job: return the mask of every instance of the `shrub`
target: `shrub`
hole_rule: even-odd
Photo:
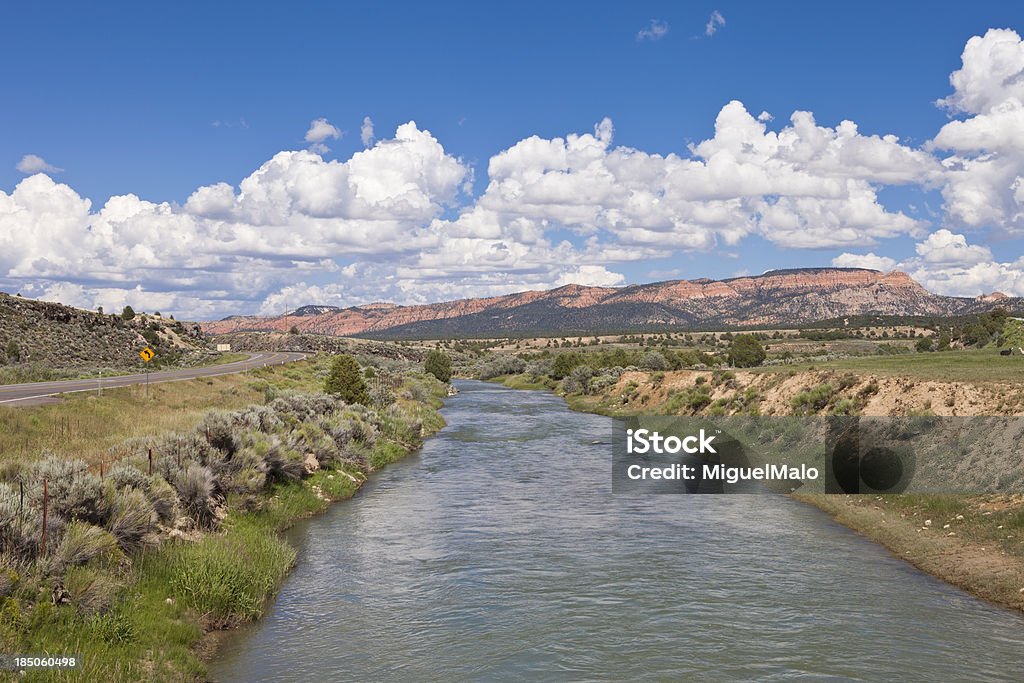
[[[80,460],[59,458],[51,455],[36,464],[30,471],[31,484],[28,488],[31,492],[29,497],[37,507],[42,505],[44,479],[48,482],[49,504],[51,511],[67,519],[76,519],[100,525],[105,521],[109,512],[101,481],[98,476],[89,473],[85,462]]]
[[[174,482],[184,512],[192,517],[196,524],[202,526],[208,525],[212,519],[213,511],[213,503],[212,496],[214,484],[214,478],[210,468],[196,463],[190,463],[187,468],[178,472]]]
[[[932,337],[923,337],[916,343],[915,347],[918,352],[932,352],[934,343]]]
[[[754,367],[763,363],[766,357],[766,353],[764,348],[760,341],[753,335],[749,334],[743,334],[735,336],[730,345],[728,355],[729,363],[736,367]]]
[[[611,374],[603,374],[591,379],[589,383],[589,389],[591,393],[596,393],[613,386],[618,382],[618,376]]]
[[[851,373],[846,373],[838,379],[835,387],[836,391],[845,391],[855,386],[859,380],[857,376]]]
[[[811,414],[816,413],[825,408],[832,400],[836,391],[831,384],[825,383],[809,390],[803,391],[798,394],[791,399],[791,404],[796,414]]]
[[[0,483],[0,535],[5,550],[15,556],[19,561],[26,562],[33,560],[39,551],[40,533],[42,526],[42,519],[37,507],[31,504],[28,498],[21,504],[19,491],[5,483]],[[51,515],[48,521],[48,549],[57,547],[63,526],[59,518]]]
[[[523,359],[516,356],[506,355],[495,355],[483,364],[478,372],[478,378],[482,380],[486,380],[501,376],[520,374],[524,372],[526,367],[526,363]]]
[[[562,389],[568,394],[584,394],[588,393],[589,382],[594,373],[590,367],[583,365],[579,365],[572,369],[568,376],[563,379],[562,384]]]
[[[687,402],[687,406],[691,411],[695,413],[711,403],[711,397],[709,394],[697,391],[691,394]]]
[[[262,406],[256,405],[244,409],[235,414],[235,423],[248,429],[268,433],[273,431],[281,427],[283,423],[274,410],[267,406]]]
[[[369,391],[369,400],[370,404],[378,408],[383,408],[392,405],[396,402],[396,397],[393,391],[386,386],[380,385],[371,387]]]
[[[118,543],[115,537],[104,529],[82,522],[76,521],[68,524],[62,539],[53,556],[58,569],[83,565],[97,558],[115,558],[119,556]]]
[[[129,488],[133,488],[144,491],[148,490],[150,485],[151,480],[149,476],[131,464],[125,463],[118,463],[109,473],[108,480],[115,489],[118,490]]]
[[[648,370],[663,371],[669,368],[669,364],[664,355],[656,351],[649,351],[643,355],[640,361],[640,367]]]
[[[858,396],[863,399],[878,393],[880,389],[878,382],[873,380],[858,391]]]
[[[209,411],[204,416],[197,429],[198,434],[206,438],[211,446],[229,457],[235,453],[239,446],[235,434],[233,414],[222,411]],[[202,462],[206,459],[196,458]]]
[[[365,383],[361,374],[358,362],[351,355],[343,354],[336,357],[332,363],[330,373],[325,383],[325,393],[337,395],[347,403],[353,403],[365,405],[369,403],[369,397]]]
[[[169,523],[175,519],[175,511],[178,501],[175,489],[162,476],[154,476],[146,493],[147,498],[150,502],[160,522]]]
[[[854,415],[856,412],[856,403],[851,399],[842,399],[836,403],[831,412],[832,415],[842,416],[845,415]]]
[[[326,465],[339,459],[339,450],[334,440],[320,425],[313,423],[306,423],[287,435],[287,448],[304,453],[313,453],[321,465]]]
[[[450,357],[442,351],[435,349],[428,352],[425,362],[424,368],[427,373],[432,375],[442,382],[447,382],[451,379],[452,373],[452,362]]]
[[[141,547],[143,537],[151,531],[156,520],[157,515],[152,504],[143,492],[138,490],[127,490],[116,496],[113,504],[109,521],[107,527],[122,549],[127,552],[131,552]]]
[[[395,405],[378,413],[379,421],[379,430],[390,438],[403,444],[412,447],[418,446],[423,440],[423,425],[420,420],[402,410]]]
[[[119,582],[108,573],[91,567],[74,567],[68,570],[64,578],[64,586],[71,596],[72,603],[85,615],[95,615],[103,613],[108,610],[121,586]]]
[[[532,381],[537,381],[546,376],[550,375],[553,369],[554,360],[548,358],[543,358],[532,361],[528,363],[525,369],[525,373],[529,375]]]
[[[304,464],[301,454],[285,448],[278,439],[274,438],[269,442],[257,445],[257,452],[262,455],[266,468],[266,479],[271,482],[288,482],[300,480],[304,473]]]
[[[11,339],[8,343],[5,349],[5,354],[8,359],[12,361],[17,362],[21,360],[21,351],[20,347],[15,340]]]
[[[562,379],[568,376],[572,370],[583,363],[583,359],[581,354],[573,352],[564,352],[558,354],[555,358],[552,368],[551,375],[554,379]]]
[[[273,400],[269,407],[283,423],[288,421],[293,425],[299,422],[303,422],[334,413],[345,405],[344,401],[337,397],[325,394],[310,395],[287,392]]]
[[[136,317],[136,313],[131,306],[127,305],[122,309],[121,318],[124,320],[131,320]]]

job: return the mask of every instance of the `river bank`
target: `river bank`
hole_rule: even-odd
[[[957,680],[1016,681],[1024,638],[1024,615],[993,606],[911,567],[881,546],[835,523],[815,508],[783,496],[613,496],[608,493],[610,420],[570,409],[551,392],[518,392],[495,384],[458,381],[459,394],[444,403],[446,427],[414,454],[376,474],[358,497],[298,525],[288,536],[298,550],[297,564],[261,620],[228,635],[209,673],[218,683],[248,683],[255,680],[295,683],[317,680],[425,681],[698,680],[713,683],[740,680]]]
[[[823,510],[837,522],[888,548],[893,554],[921,570],[981,598],[1012,609],[1024,611],[1024,496],[909,495],[793,495],[795,499]],[[564,395],[571,410],[611,416],[675,414],[679,409],[700,411],[751,408],[782,414],[792,410],[790,403],[809,387],[829,386],[829,405],[858,400],[865,415],[889,415],[896,411],[934,409],[941,414],[985,414],[985,407],[1005,413],[1008,401],[1000,398],[998,388],[974,386],[966,382],[922,382],[911,379],[842,375],[825,371],[772,375],[719,371],[650,372],[628,371],[616,383],[595,395]],[[533,378],[523,375],[506,375],[489,380],[514,389],[558,391],[559,383],[549,378]],[[1019,409],[1017,398],[1012,405]]]
[[[232,379],[227,391],[236,398],[258,392],[263,401],[241,404],[232,412],[213,409],[196,422],[180,422],[178,430],[131,439],[111,449],[106,459],[76,460],[73,449],[27,461],[5,459],[0,504],[4,535],[0,571],[0,644],[6,652],[76,656],[79,668],[72,674],[49,671],[28,671],[26,680],[155,681],[199,680],[206,677],[204,660],[214,651],[212,634],[259,618],[295,561],[295,551],[280,535],[298,520],[322,513],[334,502],[352,497],[374,472],[408,455],[445,424],[439,413],[446,385],[414,371],[376,381],[369,408],[321,393],[329,359],[319,358],[289,367]],[[82,398],[41,409],[46,417],[56,410],[78,415],[102,404]],[[39,496],[49,478],[48,535],[39,536]],[[155,400],[152,409],[180,410],[175,392]],[[195,395],[217,401],[213,386],[197,385]],[[17,482],[24,482],[25,512],[18,506]]]
[[[792,494],[794,498],[823,510],[834,520],[889,549],[892,553],[923,571],[983,599],[1012,609],[1024,611],[1024,496],[972,496],[895,494],[883,496],[861,495],[808,495]]]

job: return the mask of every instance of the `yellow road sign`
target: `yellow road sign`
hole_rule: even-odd
[[[149,346],[139,352],[140,357],[147,363],[151,361],[154,357],[155,353]]]

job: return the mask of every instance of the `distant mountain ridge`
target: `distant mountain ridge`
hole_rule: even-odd
[[[612,288],[571,284],[548,291],[529,291],[507,295],[410,306],[378,303],[357,307],[304,306],[286,315],[271,317],[236,316],[202,324],[204,331],[213,334],[246,331],[286,331],[294,327],[303,332],[340,336],[362,336],[382,339],[501,336],[539,334],[585,334],[648,330],[668,327],[700,329],[723,327],[791,326],[850,315],[929,316],[970,314],[1001,306],[1013,309],[1024,308],[1021,298],[1009,298],[999,292],[975,298],[953,297],[932,294],[904,272],[848,268],[808,268],[771,271],[760,275],[716,280],[706,279],[666,281]]]

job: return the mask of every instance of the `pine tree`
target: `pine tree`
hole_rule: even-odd
[[[366,385],[363,379],[358,362],[351,355],[343,354],[335,358],[332,364],[330,373],[325,384],[325,393],[336,394],[347,403],[356,403],[365,405],[369,404],[369,396]]]

